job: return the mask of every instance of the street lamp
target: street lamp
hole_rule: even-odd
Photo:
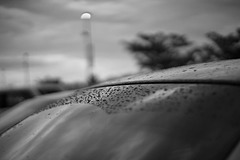
[[[85,49],[87,62],[87,79],[90,86],[92,84],[91,80],[94,78],[93,67],[93,63],[94,55],[91,32],[91,14],[87,12],[86,12],[81,15],[81,16],[83,31],[82,29],[83,40],[85,45]]]

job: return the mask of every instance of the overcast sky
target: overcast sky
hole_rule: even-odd
[[[81,14],[87,11],[92,13],[92,33],[95,51],[95,58],[94,73],[101,79],[105,79],[109,77],[119,76],[122,74],[134,73],[138,71],[138,67],[134,59],[123,46],[122,41],[134,39],[138,32],[151,33],[162,31],[168,33],[173,32],[187,35],[192,40],[199,42],[204,41],[204,33],[211,31],[216,31],[223,34],[233,32],[236,28],[240,26],[240,0],[0,0],[0,67],[6,71],[1,71],[1,83],[6,83],[14,85],[23,84],[24,79],[22,65],[23,53],[28,52],[30,56],[31,76],[31,81],[34,82],[45,77],[59,77],[66,82],[82,81],[86,80],[86,61],[82,33],[82,26],[80,18]],[[3,77],[5,73],[5,81]]]

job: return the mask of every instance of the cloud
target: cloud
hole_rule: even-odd
[[[72,53],[77,51],[81,45],[79,47],[80,35],[80,23],[73,22],[69,23],[62,21],[64,22],[53,21],[47,17],[40,16],[27,11],[17,9],[0,7],[0,11],[1,15],[0,20],[1,24],[0,31],[0,55],[12,55],[21,53],[27,51],[36,54],[53,54],[67,52]]]
[[[152,12],[156,12],[155,15],[157,16],[149,20],[148,27],[144,27],[150,31],[152,28],[152,32],[160,31],[181,33],[185,34],[193,40],[201,42],[206,41],[205,37],[205,33],[212,31],[216,31],[221,33],[225,32],[226,33],[230,32],[236,29],[237,26],[239,26],[240,19],[238,15],[240,14],[240,5],[239,1],[235,0],[226,1],[224,0],[170,0],[157,6],[159,10],[153,8]]]
[[[29,58],[29,64],[31,68],[45,67],[47,68],[53,66],[60,65],[66,58],[62,55],[49,55],[44,57],[40,56],[34,56],[30,55]],[[22,70],[23,66],[23,64],[25,61],[23,54],[19,55],[11,56],[1,56],[0,59],[0,68],[4,68],[8,70]]]
[[[15,9],[11,9],[5,8],[0,6],[0,25],[1,23],[0,30],[0,34],[20,34],[26,32],[31,29],[31,28],[33,25],[31,21],[29,19],[29,15],[28,13],[21,10]]]

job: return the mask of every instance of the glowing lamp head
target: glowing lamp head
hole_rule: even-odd
[[[84,13],[81,15],[81,19],[91,19],[91,14],[89,13]]]

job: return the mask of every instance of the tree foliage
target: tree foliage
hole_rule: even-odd
[[[219,60],[220,54],[218,50],[213,45],[207,44],[206,44],[199,46],[195,46],[188,51],[188,55],[192,56],[191,57],[190,61],[186,63],[189,64],[199,63],[206,62],[215,61]]]
[[[156,34],[139,34],[137,40],[130,42],[126,42],[127,49],[131,51],[137,59],[139,64],[142,68],[148,68],[152,70],[162,69],[167,68],[173,67],[185,64],[186,60],[184,56],[181,56],[180,51],[181,49],[190,45],[191,43],[185,36],[176,34],[168,34],[160,33],[160,32]]]
[[[136,58],[141,68],[147,68],[153,70],[163,69],[173,67],[180,66],[188,64],[206,62],[227,59],[233,59],[240,58],[240,28],[238,28],[235,33],[231,33],[227,35],[222,35],[216,32],[210,32],[205,35],[211,42],[211,43],[198,46],[194,46],[193,44],[186,36],[174,33],[170,34],[165,34],[161,32],[154,34],[138,34],[136,39],[129,42],[125,42],[126,47]]]
[[[240,58],[240,28],[237,28],[236,32],[235,33],[231,33],[227,35],[223,35],[216,32],[208,32],[206,36],[211,40],[213,44],[217,49],[219,53],[218,56],[219,59],[235,59]]]

